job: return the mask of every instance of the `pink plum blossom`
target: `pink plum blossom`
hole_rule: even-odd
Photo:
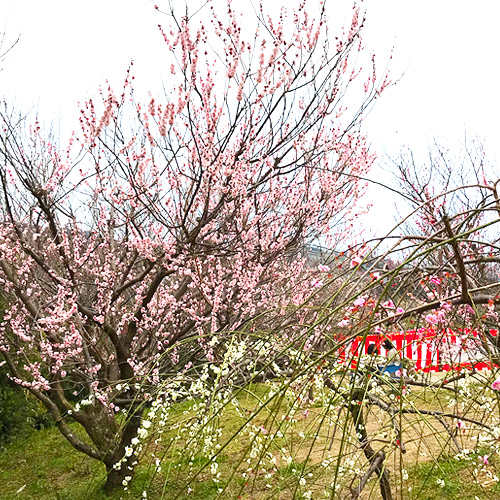
[[[364,296],[362,297],[358,297],[353,303],[353,305],[357,307],[361,307],[365,305],[366,303],[366,297]]]
[[[425,316],[425,320],[430,324],[435,325],[438,323],[438,317],[434,314],[429,314]]]
[[[311,287],[316,288],[321,287],[323,284],[324,283],[320,280],[315,278],[310,282]]]
[[[363,261],[363,257],[359,255],[355,254],[351,259],[351,263],[350,261],[351,267],[356,267],[360,265]]]
[[[206,26],[179,15],[168,29],[159,28],[167,46],[164,66],[176,75],[164,101],[138,102],[133,96],[129,75],[121,92],[103,91],[100,103],[89,98],[80,109],[80,133],[73,139],[78,151],[63,149],[38,136],[23,140],[15,135],[24,127],[10,126],[8,115],[0,114],[0,129],[10,131],[0,142],[2,172],[1,199],[16,201],[15,211],[0,224],[1,290],[10,298],[0,331],[0,350],[17,368],[15,380],[41,400],[60,423],[69,414],[85,428],[94,445],[90,446],[72,433],[63,433],[75,448],[106,463],[109,485],[122,483],[116,479],[135,466],[124,447],[141,429],[136,420],[138,405],[148,404],[157,387],[159,360],[167,369],[165,382],[174,373],[204,381],[181,357],[189,341],[202,362],[216,363],[219,348],[233,332],[271,309],[286,310],[288,305],[304,304],[322,284],[297,244],[312,236],[320,241],[351,241],[354,235],[334,226],[345,209],[351,212],[362,193],[361,182],[376,159],[353,123],[346,130],[338,100],[353,80],[350,55],[362,47],[355,39],[362,26],[356,14],[350,31],[335,59],[338,72],[331,65],[333,54],[322,53],[324,37],[330,36],[323,18],[300,17],[289,27],[262,21],[273,43],[269,50],[261,34],[244,41],[239,18],[231,7],[223,17],[207,13]],[[60,379],[78,380],[79,393],[92,394],[91,416],[88,404],[74,408],[65,394],[75,387]],[[296,328],[290,334],[300,338],[307,322],[300,309]],[[112,400],[132,380],[140,382],[129,387],[120,409]],[[215,54],[207,32],[212,25],[220,43]],[[307,112],[297,115],[289,105],[300,99]],[[352,267],[360,266],[363,256],[350,252]],[[121,469],[113,469],[110,456],[121,460]],[[303,88],[314,86],[318,74],[317,93],[304,92]],[[294,338],[286,336],[275,341],[293,345]],[[120,129],[128,116],[139,118]],[[338,325],[349,326],[348,315]],[[319,272],[329,272],[327,265],[320,265]],[[280,123],[279,132],[268,124]],[[348,215],[352,226],[357,214]],[[89,160],[80,161],[83,150]],[[373,81],[374,91],[383,90]],[[234,101],[239,111],[233,116]]]
[[[500,389],[500,378],[498,378],[492,383],[491,388],[492,389],[496,391],[499,391]]]

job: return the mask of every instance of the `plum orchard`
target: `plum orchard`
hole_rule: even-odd
[[[140,104],[133,99],[129,72],[121,96],[108,89],[99,103],[90,100],[81,107],[81,132],[75,133],[66,148],[57,147],[36,122],[31,125],[5,107],[1,115],[0,173],[2,205],[0,233],[0,280],[8,306],[0,334],[0,349],[13,379],[25,387],[47,407],[61,432],[75,448],[106,464],[108,491],[127,483],[137,462],[129,447],[148,431],[142,415],[160,384],[174,383],[183,396],[201,394],[189,384],[198,383],[200,363],[220,363],[228,347],[223,340],[235,331],[252,330],[267,311],[302,303],[310,295],[311,283],[304,265],[303,248],[318,236],[332,243],[354,217],[352,208],[364,189],[358,179],[366,173],[373,161],[357,128],[362,114],[389,82],[376,76],[374,58],[365,76],[356,65],[363,21],[354,9],[351,26],[336,37],[329,32],[323,9],[313,18],[304,3],[291,13],[282,12],[276,20],[258,12],[259,29],[245,40],[240,18],[229,3],[221,16],[208,4],[197,17],[179,17],[172,11],[171,26],[160,27],[167,49],[165,63],[172,74],[165,97]],[[343,106],[350,86],[362,100],[354,113]],[[67,424],[74,420],[83,426],[86,436],[76,435]]]

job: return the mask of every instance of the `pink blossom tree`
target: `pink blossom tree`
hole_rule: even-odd
[[[406,283],[405,290],[414,310],[405,312],[405,318],[412,314],[422,315],[424,322],[431,325],[481,328],[481,322],[489,319],[496,323],[497,318],[495,310],[498,299],[498,258],[497,254],[498,236],[497,226],[499,213],[497,181],[492,181],[493,168],[488,164],[483,146],[474,141],[467,143],[462,156],[452,157],[444,147],[436,143],[429,151],[427,164],[418,166],[411,151],[403,152],[399,158],[392,160],[397,169],[400,187],[413,210],[403,225],[405,248],[401,254],[408,262],[400,272]]]
[[[2,206],[0,233],[0,281],[8,306],[0,332],[0,349],[13,379],[25,387],[46,406],[61,432],[74,448],[106,464],[108,491],[128,482],[136,463],[127,450],[143,427],[142,414],[159,384],[201,362],[216,363],[224,353],[224,338],[234,331],[242,331],[268,311],[303,302],[311,291],[311,278],[304,264],[304,248],[317,237],[330,244],[352,222],[354,205],[364,190],[360,180],[373,162],[358,127],[362,114],[389,82],[376,76],[374,61],[364,82],[355,59],[361,49],[360,33],[364,22],[355,8],[350,27],[336,38],[329,32],[323,9],[313,18],[304,3],[288,15],[284,10],[276,20],[258,12],[259,29],[246,39],[242,22],[229,1],[223,16],[209,5],[202,10],[203,18],[172,15],[171,27],[162,27],[172,79],[165,97],[140,104],[133,97],[129,70],[121,95],[108,88],[99,104],[90,99],[81,108],[81,129],[63,149],[45,135],[38,121],[30,125],[5,107],[1,114],[0,171]],[[361,105],[353,112],[345,108],[346,93],[358,83]],[[68,423],[77,421],[85,431],[84,437],[74,432]]]
[[[410,439],[413,418],[435,428],[432,432],[436,445],[443,430],[448,442],[440,447],[442,454],[448,446],[461,455],[463,446],[456,434],[465,432],[466,426],[488,444],[491,455],[478,456],[481,463],[488,466],[488,457],[498,454],[498,403],[500,351],[498,328],[500,297],[499,241],[500,203],[498,192],[498,175],[487,162],[483,146],[474,142],[466,145],[465,154],[453,156],[437,143],[430,149],[427,160],[420,163],[410,149],[391,161],[399,183],[397,190],[404,198],[410,209],[389,234],[360,243],[347,250],[339,272],[344,288],[325,303],[329,314],[323,314],[324,329],[333,320],[337,339],[329,354],[338,353],[338,359],[344,359],[348,377],[338,375],[338,362],[324,382],[334,395],[343,395],[345,401],[338,415],[345,411],[355,425],[355,438],[365,458],[366,473],[361,477],[352,498],[358,498],[371,475],[377,474],[382,498],[388,500],[393,498],[389,469],[389,454],[396,455],[402,464]],[[441,369],[439,381],[416,371],[411,348],[417,348],[428,341],[427,354],[434,353]],[[382,340],[399,333],[399,346],[392,362],[399,365],[397,376],[391,379],[386,369],[391,357],[386,347],[387,358],[373,356]],[[421,404],[425,392],[448,402],[429,409]],[[374,445],[387,428],[397,437],[393,442]],[[376,419],[380,427],[369,433],[367,423]],[[421,391],[417,398],[407,397],[409,387]],[[387,420],[380,419],[380,412],[386,413]],[[370,354],[369,341],[375,349]],[[442,396],[453,392],[453,398]]]

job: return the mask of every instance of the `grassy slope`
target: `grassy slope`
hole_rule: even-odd
[[[73,500],[110,499],[101,493],[100,488],[104,479],[104,470],[102,465],[73,450],[54,427],[32,432],[17,439],[0,450],[0,500]],[[500,498],[499,488],[481,471],[479,481],[483,486],[474,481],[474,472],[478,463],[477,453],[468,461],[458,461],[444,454],[442,448],[440,453],[427,455],[426,461],[411,465],[411,459],[405,463],[410,479],[402,483],[398,481],[398,472],[392,474],[395,498],[426,500],[467,500]],[[314,427],[310,416],[316,412],[319,416],[323,409],[311,407],[309,418],[298,421],[294,436],[287,436],[288,444],[294,446],[298,451],[293,463],[288,466],[278,465],[276,473],[270,481],[259,475],[250,481],[250,486],[238,474],[219,498],[234,498],[251,499],[278,498],[282,500],[300,498],[295,487],[301,474],[318,470],[315,462],[321,462],[322,445],[319,441],[313,445],[311,438]],[[188,456],[182,456],[183,441],[176,441],[177,450],[166,452],[162,465],[163,471],[151,480],[153,470],[145,465],[138,468],[136,477],[127,491],[116,494],[112,499],[141,499],[143,489],[148,489],[147,499],[152,500],[173,498],[186,477],[209,462],[202,456],[196,456],[193,464]],[[179,500],[208,500],[217,498],[217,489],[225,485],[233,470],[237,468],[242,452],[249,443],[242,438],[231,442],[220,457],[221,482],[216,484],[207,467],[191,483],[192,492],[185,496],[178,496]],[[229,409],[222,420],[225,436],[239,427],[241,418]],[[363,493],[362,498],[379,498],[378,488],[374,477]],[[172,416],[173,420],[190,417],[189,407],[184,404],[179,406]],[[266,487],[267,482],[281,485],[271,496]],[[313,454],[317,456],[308,462],[304,460],[309,445],[313,447]],[[434,400],[424,402],[419,398],[422,406],[442,406]],[[250,410],[255,405],[255,401],[247,398],[243,405]],[[256,422],[268,426],[263,414]],[[297,438],[303,431],[307,436],[305,440]],[[492,475],[499,467],[491,467]],[[444,480],[444,485],[440,486],[437,480]],[[394,471],[395,463],[388,465]],[[494,458],[489,461],[496,466]]]

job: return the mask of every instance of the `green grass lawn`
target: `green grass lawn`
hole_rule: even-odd
[[[16,498],[23,499],[48,499],[91,498],[90,493],[94,491],[103,478],[101,467],[98,463],[72,449],[56,428],[50,428],[37,431],[32,431],[24,436],[16,438],[12,443],[5,445],[0,454],[0,499],[5,500]]]
[[[320,403],[302,407],[289,422],[290,400],[277,400],[278,411],[263,410],[255,414],[269,390],[268,386],[260,385],[241,392],[238,398],[239,411],[229,404],[222,415],[213,415],[221,432],[220,441],[223,446],[217,456],[219,477],[210,471],[212,462],[202,451],[187,448],[188,436],[175,427],[188,428],[195,417],[191,402],[180,403],[171,409],[168,428],[159,444],[152,445],[137,469],[135,478],[126,490],[107,498],[101,490],[105,477],[104,466],[73,449],[54,427],[26,433],[0,448],[0,500],[95,500],[141,499],[145,490],[149,500],[199,500],[232,499],[253,500],[276,499],[282,500],[303,499],[307,489],[313,492],[312,499],[323,498],[338,469],[335,457],[342,448],[346,458],[356,459],[352,451],[357,447],[355,439],[349,441],[335,426],[337,412]],[[496,474],[500,464],[496,457],[491,457],[488,468],[479,468],[479,453],[471,453],[468,460],[456,460],[447,447],[421,458],[404,462],[409,477],[403,480],[397,469],[396,460],[388,461],[396,499],[421,500],[478,500],[500,498],[500,489],[492,478]],[[256,435],[263,443],[257,457],[251,457],[251,436],[244,434],[229,439],[250,416],[255,429],[266,429]],[[410,396],[424,407],[441,407],[446,402],[441,397],[416,391]],[[360,499],[380,498],[376,477],[372,476]],[[355,485],[367,467],[363,455],[351,468],[360,470],[350,484]],[[350,498],[348,480],[347,486],[331,498],[341,499]],[[330,446],[333,459],[329,469],[322,466]],[[157,471],[150,457],[152,451],[161,461],[161,470]],[[290,451],[288,463],[279,457],[283,447]],[[266,456],[277,457],[272,469],[265,460]],[[267,444],[265,440],[269,432],[275,432],[275,438]],[[373,427],[376,417],[374,413],[369,420]],[[398,448],[389,446],[396,457]],[[80,432],[74,423],[73,432]],[[302,486],[307,479],[307,487]]]
[[[487,472],[493,473],[495,468],[489,467],[485,470],[478,470],[477,466],[480,462],[477,452],[470,455],[470,461],[459,461],[452,457],[444,457],[436,461],[432,461],[409,469],[409,483],[411,490],[408,494],[408,499],[431,500],[484,500],[488,499],[494,500],[500,498],[500,486],[488,476]]]

